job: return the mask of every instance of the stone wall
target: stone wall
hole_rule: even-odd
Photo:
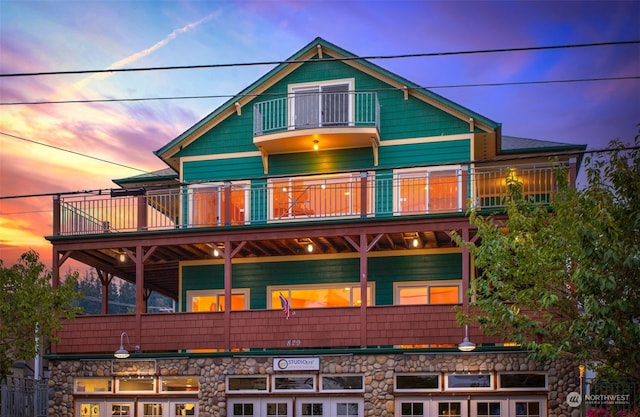
[[[538,365],[528,359],[525,353],[491,353],[453,354],[360,354],[320,357],[320,374],[364,374],[365,387],[364,400],[366,417],[394,417],[393,377],[395,373],[502,371],[545,371],[548,376],[548,417],[579,417],[579,409],[569,407],[565,400],[568,393],[579,390],[579,371],[576,365],[563,362]],[[70,417],[74,415],[73,402],[73,385],[75,377],[88,377],[136,375],[175,376],[200,376],[199,417],[227,417],[225,386],[227,375],[269,375],[274,374],[272,357],[213,357],[122,360],[51,361],[49,416]]]

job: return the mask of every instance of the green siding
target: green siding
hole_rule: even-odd
[[[371,148],[357,148],[359,149],[336,150],[301,153],[290,154],[274,155],[269,157],[269,171],[270,175],[294,175],[320,173],[329,173],[338,171],[365,170],[373,167],[373,152]]]
[[[470,150],[471,145],[470,140],[456,140],[452,141],[445,141],[417,144],[412,144],[393,146],[385,146],[379,148],[379,167],[403,167],[446,164],[465,162],[469,161],[471,157]]]
[[[359,282],[359,258],[315,260],[233,264],[232,271],[234,288],[251,288],[250,309],[265,309],[267,305],[266,290],[268,286],[278,286],[312,284],[324,284],[348,282]],[[374,282],[376,287],[375,301],[376,305],[386,305],[393,304],[393,283],[397,281],[412,281],[461,279],[461,254],[439,254],[433,255],[382,257],[370,258],[368,262],[369,281]],[[199,265],[182,267],[182,299],[186,301],[186,292],[190,290],[223,289],[224,265]]]
[[[258,156],[254,157],[235,158],[195,161],[188,161],[183,164],[183,181],[187,182],[208,181],[217,181],[247,179],[263,176],[263,172],[262,159]]]
[[[196,156],[203,155],[233,153],[238,152],[249,152],[257,150],[253,142],[253,117],[252,106],[247,106],[242,109],[242,114],[239,116],[234,113],[176,154],[177,157]]]

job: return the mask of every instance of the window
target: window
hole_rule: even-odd
[[[437,417],[462,417],[462,409],[461,402],[437,402]]]
[[[181,403],[176,403],[174,404],[174,408],[175,416],[195,416],[197,407],[195,402],[185,402]]]
[[[142,405],[142,416],[145,417],[162,417],[164,416],[163,411],[163,404],[161,403],[145,403],[143,404]]]
[[[402,282],[394,284],[396,297],[396,304],[401,305],[430,304],[456,304],[461,303],[461,289],[462,285],[459,279],[454,281],[441,281],[419,282]]]
[[[364,381],[362,375],[332,375],[328,376],[321,376],[321,391],[327,392],[360,391],[364,391]]]
[[[268,287],[267,291],[270,295],[271,305],[272,309],[281,309],[280,294],[282,294],[289,302],[291,309],[330,307],[342,307],[357,306],[361,305],[360,288],[359,284],[349,283],[342,284],[320,285],[307,285],[289,286],[285,288],[279,287]],[[371,295],[373,288],[373,284],[369,283],[367,290],[367,305],[371,305]]]
[[[476,417],[497,416],[501,416],[501,402],[477,402],[476,405]]]
[[[361,207],[361,177],[359,173],[325,176],[299,177],[270,180],[270,220],[277,220],[303,218],[320,218],[353,216],[360,215],[362,211],[371,212],[373,192],[370,197],[365,208]],[[370,179],[374,178],[370,174]]]
[[[155,378],[140,377],[134,377],[128,378],[116,379],[116,392],[123,393],[144,393],[155,392]]]
[[[418,169],[395,171],[394,204],[394,213],[399,214],[419,214],[461,211],[462,199],[461,173],[459,168],[443,169],[429,169],[422,168]]]
[[[316,391],[316,377],[313,375],[289,375],[287,376],[273,376],[273,392],[284,391],[288,392],[295,391]]]
[[[502,373],[498,375],[499,387],[501,389],[525,390],[528,389],[547,389],[546,376],[544,373],[531,373],[517,372],[515,373]]]
[[[201,290],[187,291],[187,311],[195,312],[208,311],[224,311],[225,305],[225,301],[224,290],[220,289],[221,290]],[[250,290],[248,289],[232,289],[231,306],[231,310],[234,311],[248,309],[249,296]]]
[[[353,106],[352,102],[353,80],[335,80],[320,84],[299,84],[290,86],[289,91],[292,98],[290,126],[294,129],[314,128],[330,126],[344,126],[353,125]]]
[[[111,411],[110,416],[126,416],[130,417],[133,415],[132,412],[132,408],[133,408],[131,403],[112,403],[111,406]]]
[[[163,377],[161,381],[161,392],[199,392],[199,382],[197,378],[191,378],[169,377]]]
[[[434,391],[440,389],[440,374],[410,374],[406,375],[395,375],[395,390],[401,392],[418,391]]]
[[[476,374],[447,374],[445,377],[445,390],[471,390],[475,389],[482,390],[492,389],[492,374],[474,373]]]
[[[226,388],[227,392],[232,392],[236,393],[245,392],[254,392],[267,391],[267,377],[255,377],[233,376],[227,376],[227,384]]]
[[[228,222],[233,225],[238,224],[245,224],[248,220],[248,207],[245,206],[245,202],[248,201],[249,186],[245,183],[235,183],[230,185],[229,195],[226,191],[224,184],[211,184],[194,186],[189,189],[189,224],[193,226],[217,226],[226,224]],[[228,194],[230,211],[229,219],[226,218],[226,214],[225,207]]]
[[[321,403],[308,402],[310,403],[304,402],[301,405],[301,416],[324,416],[323,408],[324,404],[320,402]]]
[[[232,416],[236,417],[237,416],[254,416],[254,404],[252,403],[235,403],[237,404],[233,404],[232,411]]]
[[[76,378],[75,383],[75,393],[81,393],[85,394],[94,393],[102,394],[107,393],[112,393],[112,378]]]
[[[88,403],[79,403],[79,413],[80,417],[100,417],[101,415],[100,408],[101,410],[101,403],[86,402]]]
[[[284,402],[268,402],[266,405],[266,416],[288,416],[288,403]]]
[[[341,417],[360,416],[360,408],[359,403],[355,402],[337,402],[336,407],[337,417]]]
[[[402,402],[400,407],[401,409],[401,417],[420,417],[424,416],[424,404],[421,402]]]

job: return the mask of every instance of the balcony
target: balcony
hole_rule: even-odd
[[[370,171],[319,176],[304,176],[256,181],[249,180],[230,183],[200,184],[176,189],[156,190],[139,189],[119,195],[86,194],[81,196],[61,197],[54,200],[54,236],[79,236],[134,232],[236,226],[280,225],[298,222],[382,218],[388,219],[419,215],[443,215],[464,213],[470,205],[480,210],[499,210],[505,203],[507,177],[515,178],[522,183],[524,194],[539,204],[548,204],[556,186],[551,165],[530,165],[505,167],[485,167],[468,170],[459,166],[389,171]]]
[[[142,314],[139,326],[135,315],[116,315],[80,316],[73,320],[64,322],[63,329],[58,332],[59,342],[52,346],[52,354],[112,354],[118,346],[121,332],[126,331],[133,343],[140,346],[143,352],[174,352],[199,349],[224,351],[258,349],[328,349],[376,346],[398,347],[403,346],[438,347],[455,347],[462,339],[462,330],[457,324],[452,305],[412,305],[408,306],[384,306],[333,308],[317,308],[297,310],[297,314],[287,320],[280,310],[235,311],[227,312],[175,313]],[[477,343],[500,343],[500,340],[482,335],[477,327],[470,328],[470,338]],[[225,326],[225,318],[228,313],[230,319]]]
[[[298,92],[288,96],[254,104],[254,143],[261,151],[263,155],[302,152],[321,149],[326,150],[371,147],[376,155],[380,139],[379,132],[380,107],[376,93],[349,91],[344,84],[344,90],[331,92],[317,90]]]

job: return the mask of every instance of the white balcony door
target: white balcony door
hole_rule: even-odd
[[[293,124],[296,129],[319,127],[320,125],[320,91],[319,87],[315,87],[311,88],[299,89],[294,92],[294,105]]]
[[[297,88],[293,90],[293,105],[292,124],[295,129],[312,128],[326,126],[344,126],[350,124],[352,118],[350,108],[349,84],[340,84],[313,86]]]

